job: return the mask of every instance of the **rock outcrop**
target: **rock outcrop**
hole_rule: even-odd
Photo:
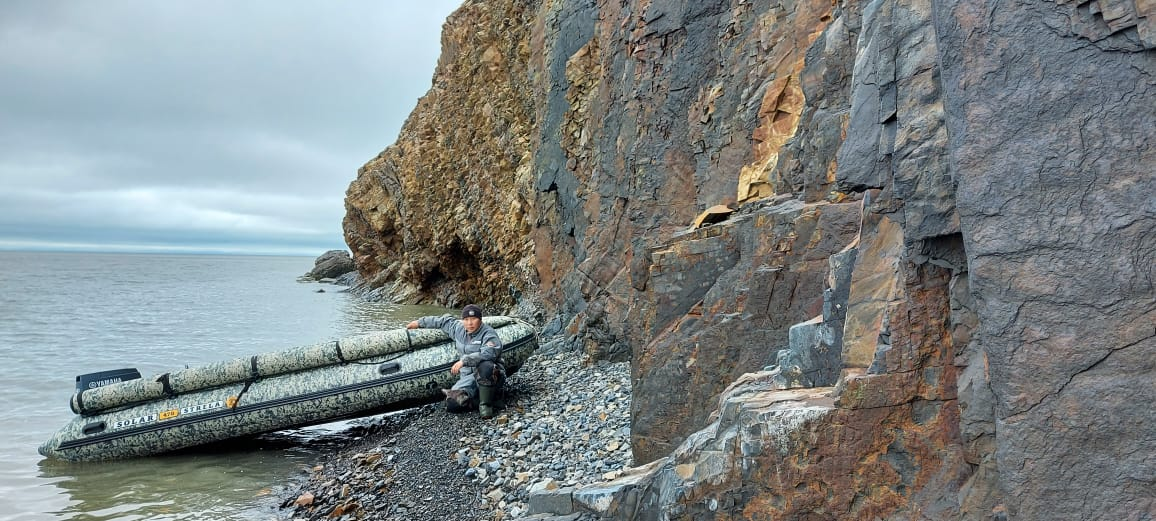
[[[304,275],[307,279],[318,280],[331,278],[335,279],[349,273],[354,272],[356,268],[352,259],[349,253],[343,250],[330,250],[318,257],[315,261],[314,268]]]
[[[851,2],[482,0],[468,2],[447,21],[434,86],[409,119],[398,141],[360,171],[347,196],[346,236],[361,274],[400,300],[532,308],[554,334],[598,357],[633,361],[632,443],[637,470],[613,483],[569,492],[573,504],[618,519],[1151,519],[1156,515],[1156,416],[1144,406],[1156,399],[1156,6],[1147,0],[1079,1],[878,0]],[[697,216],[717,204],[735,209],[694,225]]]
[[[432,302],[455,307],[471,302],[487,302],[495,306],[513,304],[536,276],[533,267],[533,246],[528,236],[535,218],[533,188],[532,137],[536,127],[537,100],[531,87],[531,37],[536,24],[534,6],[513,1],[467,2],[443,24],[442,55],[428,93],[420,99],[402,129],[397,141],[360,169],[346,196],[345,237],[363,279],[376,286],[388,286],[388,293],[395,301]]]

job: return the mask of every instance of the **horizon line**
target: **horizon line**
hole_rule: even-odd
[[[347,248],[319,248],[311,253],[312,248],[300,247],[239,247],[160,245],[86,244],[48,244],[42,243],[6,244],[0,241],[0,252],[25,253],[93,253],[116,254],[157,254],[180,255],[223,255],[258,256],[318,257],[329,251],[336,250],[350,251]]]

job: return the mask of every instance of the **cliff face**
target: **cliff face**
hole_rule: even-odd
[[[362,276],[373,285],[389,287],[385,293],[400,301],[431,302],[460,307],[472,301],[511,304],[533,278],[532,245],[527,236],[534,224],[533,155],[538,97],[534,95],[529,69],[532,58],[529,40],[537,23],[535,10],[522,2],[468,2],[445,21],[442,38],[442,54],[429,92],[420,100],[401,130],[397,141],[360,169],[346,195],[345,239]]]
[[[411,116],[398,141],[360,171],[347,196],[346,236],[360,271],[400,299],[460,305],[468,300],[538,312],[546,331],[597,356],[633,360],[633,435],[635,462],[651,464],[606,487],[572,492],[575,502],[624,519],[844,519],[1149,519],[1156,515],[1156,417],[1143,405],[1156,400],[1156,63],[1156,5],[1140,0],[1078,2],[945,0],[830,2],[469,1],[447,21],[435,84]],[[729,209],[692,228],[697,214],[721,203]]]

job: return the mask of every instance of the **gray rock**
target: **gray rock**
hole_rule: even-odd
[[[572,499],[573,488],[563,488],[555,490],[539,490],[533,491],[529,494],[528,507],[528,514],[538,514],[567,515],[574,513],[574,507]]]
[[[315,261],[315,267],[306,275],[315,280],[321,281],[327,279],[335,279],[354,271],[356,269],[349,253],[343,250],[330,250],[318,257]],[[329,282],[336,282],[336,280],[332,280]]]
[[[988,440],[999,486],[1006,494],[1007,519],[1127,519],[1156,513],[1156,437],[1151,436],[1156,416],[1149,404],[1156,402],[1156,314],[1153,310],[1153,283],[1156,279],[1156,237],[1152,137],[1156,132],[1156,55],[1137,41],[1137,28],[1151,27],[1152,19],[1115,20],[1113,29],[1096,12],[1101,2],[1015,12],[995,10],[981,23],[965,22],[970,2],[948,1],[942,7],[955,16],[936,18],[941,39],[943,80],[954,145],[950,156],[960,172],[956,196],[978,322],[976,335],[987,372],[968,372],[964,383],[978,411],[965,415],[969,437],[985,432],[990,421],[998,437]],[[1140,3],[1124,1],[1116,4],[1125,13]],[[1013,56],[1032,56],[1032,66]],[[975,387],[985,382],[992,395]],[[986,52],[995,44],[1004,51]]]

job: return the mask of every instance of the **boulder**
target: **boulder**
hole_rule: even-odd
[[[349,253],[343,250],[330,250],[318,257],[315,261],[315,267],[306,275],[314,280],[333,279],[354,271],[355,267],[352,259]]]

